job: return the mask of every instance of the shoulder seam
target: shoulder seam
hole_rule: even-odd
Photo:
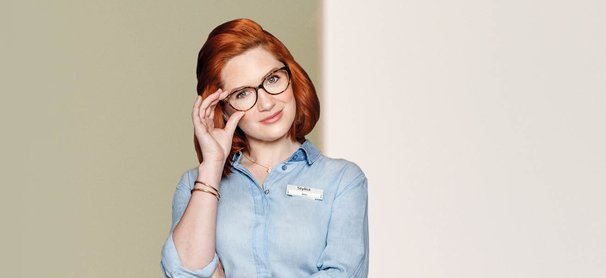
[[[365,173],[361,172],[351,180],[351,182],[346,185],[341,191],[336,193],[338,194],[335,196],[335,199],[339,198],[346,190],[346,189],[350,187],[361,178],[361,180],[367,179],[366,178]]]

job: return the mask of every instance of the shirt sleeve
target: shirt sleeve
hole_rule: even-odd
[[[330,219],[327,237],[327,244],[319,260],[318,265],[319,272],[313,274],[311,277],[317,278],[322,277],[368,277],[369,254],[368,235],[368,197],[367,180],[364,174],[360,174],[346,187],[338,193],[334,201]]]
[[[188,171],[183,174],[178,184],[173,197],[172,208],[172,223],[169,235],[163,246],[161,253],[161,268],[165,276],[170,278],[177,277],[198,278],[207,277],[211,277],[217,266],[219,259],[216,251],[211,262],[203,268],[191,270],[184,267],[178,255],[173,239],[173,233],[174,229],[181,218],[189,202],[191,195],[191,188],[187,185],[189,180]]]

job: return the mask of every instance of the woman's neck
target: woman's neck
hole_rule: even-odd
[[[249,143],[250,149],[247,155],[259,164],[264,165],[271,167],[275,166],[276,164],[280,163],[289,158],[301,145],[299,142],[291,140],[289,137],[285,136],[275,141],[270,142],[251,139],[249,139]]]

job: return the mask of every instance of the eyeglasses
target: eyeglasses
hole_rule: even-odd
[[[263,89],[268,93],[272,95],[277,95],[282,93],[290,86],[290,70],[287,65],[283,67],[272,71],[265,76],[262,83],[256,87],[242,87],[232,90],[223,101],[228,103],[233,109],[240,111],[246,111],[251,109],[256,103],[258,99],[258,90]]]

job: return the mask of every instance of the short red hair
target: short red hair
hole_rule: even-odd
[[[210,34],[199,52],[196,70],[197,82],[197,93],[204,99],[223,86],[221,78],[221,72],[226,63],[232,58],[241,54],[248,50],[259,46],[274,55],[276,59],[288,66],[291,72],[291,84],[296,104],[296,112],[295,119],[289,131],[289,137],[303,143],[306,135],[312,131],[320,116],[320,104],[313,83],[305,71],[295,60],[283,43],[255,22],[249,19],[236,19],[217,26]],[[249,146],[244,133],[241,129],[237,128],[234,135],[228,160],[237,152],[248,150]],[[215,127],[223,128],[226,122],[223,117],[223,109],[222,105],[216,105],[214,123]],[[202,153],[197,139],[194,134],[194,143],[199,163],[203,161]],[[229,162],[223,168],[223,177],[231,173]]]

